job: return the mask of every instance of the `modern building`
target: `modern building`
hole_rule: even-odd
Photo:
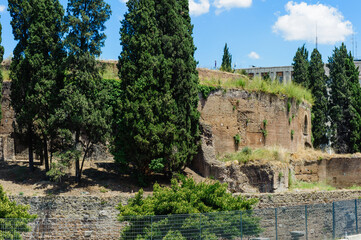
[[[273,80],[277,80],[281,82],[286,82],[284,83],[290,82],[293,78],[293,66],[281,66],[277,67],[255,67],[238,69],[241,71],[245,71],[248,75],[251,78],[259,76],[260,77],[264,77],[268,74],[271,79]],[[359,67],[359,80],[361,84],[361,60],[354,60],[356,67]],[[324,69],[325,67],[325,72],[326,76],[329,76],[329,70],[326,64],[325,63]]]

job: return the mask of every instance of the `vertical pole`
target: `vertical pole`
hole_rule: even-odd
[[[200,224],[199,229],[200,227],[200,232],[199,235],[200,233],[199,238],[201,240],[202,238],[202,214],[200,214]]]
[[[306,204],[305,206],[305,226],[306,240],[308,240],[308,209]]]
[[[278,230],[277,215],[277,208],[275,208],[275,228],[276,236],[276,240],[278,240]]]
[[[335,211],[335,202],[333,202],[332,207],[333,224],[333,239],[337,238],[336,237],[336,228],[335,224],[336,226]]]
[[[151,216],[151,240],[153,239],[153,216]]]
[[[358,234],[359,233],[358,228],[358,211],[357,213],[358,209],[357,204],[357,199],[355,199],[355,215],[356,229],[356,233]]]
[[[240,226],[241,236],[241,240],[243,239],[243,228],[242,215],[242,211],[240,211]]]

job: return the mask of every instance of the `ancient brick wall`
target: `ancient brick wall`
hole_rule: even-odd
[[[245,146],[254,147],[259,147],[272,146],[276,145],[292,151],[296,151],[301,148],[311,147],[311,110],[309,105],[305,103],[299,103],[284,96],[279,96],[258,92],[249,92],[241,90],[219,90],[210,94],[207,99],[201,97],[199,106],[199,110],[201,114],[201,123],[209,127],[214,141],[215,154],[218,155],[235,152]],[[234,138],[237,134],[241,137],[238,146],[235,142]]]

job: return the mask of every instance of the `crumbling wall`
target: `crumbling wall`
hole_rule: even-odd
[[[216,155],[221,155],[234,152],[245,146],[260,148],[258,147],[272,146],[277,145],[291,151],[296,151],[301,148],[311,147],[311,110],[309,105],[305,103],[298,103],[294,100],[284,96],[280,96],[259,92],[249,92],[241,90],[219,90],[210,94],[207,99],[200,98],[199,110],[201,114],[201,123],[207,125],[211,130],[214,140],[214,146]],[[236,144],[234,138],[238,134],[240,138],[240,143]]]

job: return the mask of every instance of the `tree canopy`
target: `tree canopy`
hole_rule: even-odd
[[[303,46],[297,49],[295,56],[294,55],[292,66],[293,64],[293,80],[294,82],[299,84],[306,88],[309,88],[310,83],[309,82],[309,72],[308,68],[309,64],[308,59],[308,51],[305,46],[304,44]]]
[[[317,49],[314,49],[311,55],[311,58],[309,66],[309,77],[310,83],[309,87],[315,100],[312,109],[312,131],[314,142],[313,140],[313,145],[316,147],[324,146],[328,144],[328,138],[327,134],[328,130],[327,126],[328,118],[328,103],[327,82],[327,78],[325,74],[324,66],[321,55]]]
[[[121,84],[120,107],[114,153],[117,160],[126,164],[132,163],[141,175],[157,172],[168,173],[182,169],[196,152],[197,148],[199,114],[197,110],[198,100],[198,77],[194,55],[195,48],[193,43],[192,32],[187,0],[178,1],[174,0],[131,0],[127,2],[128,10],[122,22],[121,33],[121,41],[122,49],[118,65]]]
[[[223,71],[232,72],[232,56],[229,51],[229,49],[227,45],[227,43],[226,42],[223,53],[222,62],[220,70]]]

